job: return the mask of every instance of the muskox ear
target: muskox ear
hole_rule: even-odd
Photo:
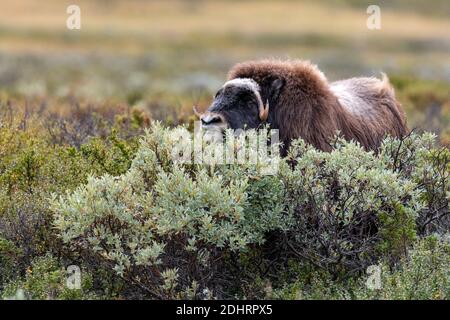
[[[274,78],[276,79],[271,79],[268,88],[268,93],[266,99],[268,99],[271,105],[275,105],[277,102],[285,83],[284,79],[280,78]]]

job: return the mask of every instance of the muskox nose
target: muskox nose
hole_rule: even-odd
[[[200,119],[203,125],[219,124],[222,120],[220,116],[218,115],[213,114],[209,113],[205,113],[207,114],[202,115]]]

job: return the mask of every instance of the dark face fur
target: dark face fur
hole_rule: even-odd
[[[228,128],[234,129],[255,128],[260,124],[259,113],[259,106],[257,98],[254,93],[248,88],[230,85],[220,89],[216,94],[213,102],[208,111],[213,114],[217,114],[221,115]],[[214,117],[210,118],[206,117],[202,117],[202,125],[208,126],[219,120]]]
[[[263,99],[271,103],[273,99],[267,94],[263,94],[259,85],[254,81],[250,79],[235,79],[226,83],[215,95],[213,103],[208,109],[200,118],[202,122],[202,127],[207,130],[212,129],[216,130],[219,129],[223,130],[228,128],[235,129],[248,129],[257,128],[262,124],[261,115],[261,108],[263,104]],[[278,94],[281,88],[282,82],[276,82]],[[266,92],[272,93],[270,89]]]

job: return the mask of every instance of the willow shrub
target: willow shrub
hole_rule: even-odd
[[[402,257],[399,263],[394,265],[383,259],[378,265],[379,270],[378,286],[374,288],[367,285],[369,275],[358,278],[352,278],[341,281],[332,278],[330,274],[322,270],[298,270],[295,280],[284,284],[278,288],[266,290],[266,299],[308,299],[345,300],[349,299],[406,300],[417,299],[421,300],[436,299],[445,300],[450,297],[450,270],[448,266],[450,262],[450,247],[448,241],[431,236],[417,241],[408,252],[408,256]]]
[[[282,170],[282,176],[288,196],[287,202],[295,221],[284,239],[292,253],[300,258],[306,258],[318,267],[324,268],[336,275],[361,269],[376,262],[382,247],[392,255],[399,256],[415,238],[415,215],[422,207],[418,198],[419,194],[415,183],[386,168],[386,163],[372,152],[365,152],[359,145],[338,139],[333,144],[333,151],[328,153],[318,151],[300,140],[291,147],[289,159],[295,163],[293,170]]]
[[[253,165],[245,165],[205,167],[201,165],[181,164],[172,161],[171,131],[156,125],[144,137],[129,170],[118,178],[107,174],[98,178],[90,177],[87,183],[64,197],[54,198],[55,224],[60,231],[63,240],[81,250],[87,250],[101,263],[110,264],[119,275],[154,298],[169,298],[191,296],[208,296],[210,291],[216,295],[222,292],[222,288],[234,280],[226,269],[224,261],[228,251],[248,250],[249,245],[264,242],[264,232],[278,228],[285,224],[283,217],[283,193],[282,182],[275,176],[260,176]]]
[[[150,298],[194,298],[229,297],[244,281],[248,275],[243,272],[240,259],[229,259],[237,255],[250,256],[262,245],[284,253],[275,257],[264,257],[267,261],[251,269],[261,273],[252,277],[272,275],[263,265],[278,266],[276,272],[283,272],[289,258],[307,262],[336,276],[360,272],[368,265],[376,263],[380,257],[387,256],[394,263],[406,255],[417,234],[416,224],[428,211],[431,198],[440,199],[440,208],[445,201],[442,193],[424,184],[425,172],[434,172],[437,176],[448,173],[448,161],[441,154],[438,162],[429,161],[436,152],[432,146],[433,136],[426,134],[422,136],[412,135],[401,141],[388,138],[378,154],[364,151],[359,145],[336,139],[333,151],[328,153],[319,151],[299,140],[295,142],[287,159],[279,159],[279,172],[274,175],[261,175],[259,170],[264,164],[217,165],[183,164],[172,161],[172,140],[174,131],[155,124],[144,136],[128,171],[116,177],[107,174],[99,177],[90,177],[87,183],[62,196],[54,196],[51,201],[55,225],[63,241],[85,256],[95,269],[99,265],[112,269],[129,284]],[[437,225],[448,210],[448,202],[434,221]],[[448,196],[448,183],[438,179],[445,196]]]
[[[0,294],[3,299],[24,299],[43,300],[47,299],[70,300],[93,299],[99,298],[91,291],[93,284],[91,275],[83,270],[80,280],[80,288],[69,288],[67,285],[67,271],[61,266],[60,266],[57,259],[50,255],[44,255],[35,258],[27,269],[24,277],[15,279],[9,282]]]

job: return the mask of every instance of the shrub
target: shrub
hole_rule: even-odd
[[[335,280],[330,274],[325,271],[303,266],[291,265],[290,272],[298,271],[294,282],[283,283],[281,287],[267,290],[265,297],[269,299],[287,299],[291,300],[298,299],[319,299],[323,300],[336,299],[342,300],[353,299],[387,299],[391,300],[406,299],[434,300],[438,299],[445,300],[450,297],[450,271],[448,267],[450,260],[450,246],[445,240],[434,237],[429,237],[418,241],[412,246],[407,257],[403,257],[394,267],[386,260],[379,263],[380,273],[380,288],[371,288],[367,286],[369,274],[358,278],[352,278],[344,280]]]
[[[443,232],[441,216],[448,214],[447,198],[448,192],[448,160],[445,149],[434,149],[431,135],[412,135],[402,140],[386,139],[379,153],[366,152],[357,144],[335,138],[332,152],[321,152],[299,140],[294,143],[287,159],[279,159],[279,175],[261,175],[257,165],[203,165],[177,162],[172,159],[172,143],[178,129],[170,130],[155,124],[144,136],[128,171],[118,176],[106,175],[88,178],[87,183],[64,195],[54,195],[51,201],[55,225],[63,241],[82,256],[93,273],[100,266],[105,270],[113,270],[131,290],[135,290],[142,297],[161,298],[250,297],[257,298],[264,295],[260,285],[268,281],[277,285],[290,281],[293,275],[285,275],[293,264],[313,266],[332,279],[351,279],[384,257],[391,267],[406,257],[420,230],[421,222],[435,212],[434,205],[442,207],[434,227],[426,232]]]
[[[444,147],[438,148],[434,147],[435,136],[427,133],[419,137],[414,133],[402,139],[396,139],[388,138],[382,146],[380,158],[389,169],[399,174],[402,178],[407,179],[416,183],[416,188],[420,195],[420,200],[422,207],[418,212],[417,221],[417,229],[420,235],[424,236],[433,232],[443,233],[450,229],[450,213],[448,200],[450,193],[450,150]]]
[[[333,153],[322,153],[298,141],[287,159],[280,159],[279,176],[261,176],[257,166],[217,165],[206,166],[174,163],[171,158],[170,139],[180,128],[169,130],[156,126],[138,142],[136,136],[142,134],[153,117],[171,126],[186,122],[192,130],[194,120],[189,102],[180,106],[179,99],[159,95],[144,103],[140,89],[133,89],[127,97],[127,103],[86,103],[71,96],[63,99],[43,98],[24,99],[3,93],[0,102],[0,290],[6,298],[90,298],[92,290],[106,298],[222,298],[357,299],[448,299],[448,246],[445,242],[450,225],[449,195],[450,153],[448,148],[436,147],[434,135],[414,133],[403,139],[386,138],[378,153],[367,153],[356,145],[337,139]],[[399,99],[403,101],[411,126],[421,124],[439,134],[441,144],[450,141],[448,84],[392,77]],[[73,262],[89,272],[84,292],[68,291],[64,287],[65,267]],[[383,288],[372,292],[365,287],[365,267],[370,264],[381,264]],[[199,98],[185,96],[181,100],[203,105],[208,104],[209,94],[202,92]],[[441,240],[420,240],[430,235]]]
[[[93,137],[104,139],[114,133],[120,137],[128,139],[142,133],[144,128],[148,126],[150,118],[147,112],[136,107],[131,108],[127,106],[116,106],[107,104],[82,106],[77,102],[72,101],[69,107],[63,104],[59,103],[57,110],[51,111],[44,117],[43,126],[45,127],[49,142],[60,145],[70,145],[78,148],[89,141]]]
[[[12,242],[7,240],[0,237],[0,292],[1,292],[5,283],[17,276],[17,268],[15,268],[15,262],[17,261],[17,257],[20,253],[20,251]]]
[[[56,238],[51,227],[51,215],[48,209],[47,194],[65,187],[69,188],[74,184],[83,182],[82,174],[79,168],[84,164],[79,161],[75,161],[65,153],[64,149],[59,147],[54,148],[48,145],[45,140],[31,132],[2,127],[0,131],[0,145],[3,151],[0,155],[0,236],[12,243],[15,247],[20,248],[20,254],[16,255],[15,263],[19,273],[23,272],[35,256],[43,254],[54,247],[54,242]]]
[[[107,172],[117,175],[127,171],[131,163],[136,147],[135,139],[123,140],[116,131],[104,139],[96,138],[80,146],[80,150],[72,146],[54,145],[45,131],[39,130],[29,123],[28,129],[18,129],[14,123],[0,128],[0,238],[15,247],[20,249],[14,256],[14,272],[7,275],[7,265],[0,273],[0,287],[7,279],[23,274],[34,258],[50,252],[57,256],[65,256],[69,254],[62,246],[61,241],[57,238],[52,223],[52,215],[50,211],[48,198],[51,193],[62,193],[66,190],[73,190],[77,185],[85,183],[89,174],[99,175]],[[5,263],[8,256],[3,255],[1,264]]]
[[[88,273],[83,272],[81,278],[81,289],[69,289],[66,283],[67,277],[67,273],[65,269],[59,265],[57,260],[51,256],[42,256],[33,260],[31,266],[27,269],[25,277],[9,283],[3,291],[2,296],[3,299],[12,299],[19,298],[43,300],[48,299],[78,300],[83,299],[93,299],[97,297],[90,290],[92,287],[92,278]]]
[[[131,138],[127,140],[120,138],[118,133],[114,130],[105,138],[94,137],[87,143],[80,146],[79,150],[82,157],[88,161],[90,173],[95,175],[105,173],[113,175],[118,175],[126,172],[129,168],[137,148],[137,140]],[[72,149],[73,154],[77,155],[77,149]]]
[[[282,170],[281,178],[284,182],[287,198],[288,209],[293,213],[295,223],[284,237],[288,251],[296,256],[330,272],[336,276],[362,270],[376,261],[381,251],[389,252],[392,257],[398,257],[405,252],[415,236],[415,219],[417,210],[421,208],[415,183],[388,169],[373,152],[366,152],[357,144],[337,139],[333,145],[333,151],[328,153],[319,151],[301,141],[297,141],[290,150],[289,161],[296,163],[292,170]]]
[[[436,299],[445,300],[450,298],[450,270],[448,267],[450,264],[450,247],[448,242],[444,239],[439,239],[435,237],[430,237],[420,241],[410,249],[408,256],[403,257],[400,263],[392,268],[389,264],[385,262],[381,264],[381,289],[372,290],[360,285],[354,296],[358,299],[370,299],[409,300]]]
[[[225,267],[227,256],[232,252],[248,250],[248,245],[263,243],[265,232],[284,225],[282,214],[283,205],[281,181],[273,176],[258,176],[254,166],[216,166],[208,168],[198,165],[175,163],[171,159],[172,132],[156,124],[144,138],[129,171],[118,177],[107,175],[98,178],[90,177],[86,185],[63,197],[54,197],[52,202],[55,213],[55,224],[64,242],[72,244],[80,251],[87,251],[97,259],[95,263],[109,265],[131,285],[141,289],[143,293],[153,298],[202,297],[208,295],[223,297],[225,293],[223,288],[233,281],[240,281],[236,276],[231,277]]]

